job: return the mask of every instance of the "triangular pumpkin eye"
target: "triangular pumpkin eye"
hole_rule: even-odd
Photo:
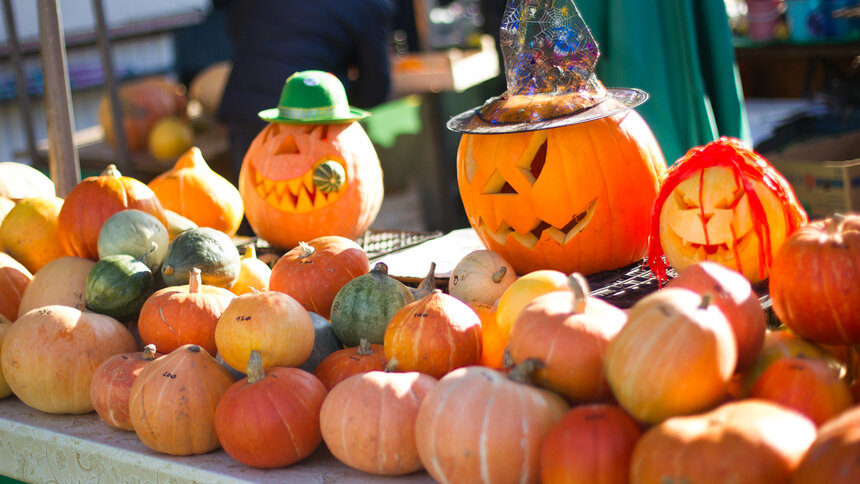
[[[487,181],[481,193],[486,195],[497,194],[517,194],[516,190],[511,186],[497,170],[494,170]]]
[[[530,180],[533,184],[539,177],[541,173],[546,161],[547,149],[547,142],[545,141],[540,147],[536,153],[529,167],[529,170],[532,176]]]
[[[298,154],[300,151],[294,138],[292,135],[285,137],[273,154],[275,155],[290,154]]]

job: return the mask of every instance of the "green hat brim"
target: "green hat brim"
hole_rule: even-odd
[[[369,112],[358,108],[350,107],[350,115],[343,117],[329,117],[302,119],[286,118],[280,116],[280,112],[278,108],[271,108],[259,112],[258,116],[265,121],[279,123],[304,124],[328,124],[345,123],[359,120],[370,116]]]

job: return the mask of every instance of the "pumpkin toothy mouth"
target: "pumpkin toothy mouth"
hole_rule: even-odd
[[[597,197],[587,205],[585,209],[573,215],[570,221],[562,227],[556,227],[542,220],[537,219],[532,229],[525,233],[517,232],[507,222],[502,222],[497,230],[492,230],[483,219],[479,219],[478,228],[501,245],[505,244],[506,239],[510,236],[529,249],[534,249],[544,234],[560,245],[565,245],[588,225],[594,214],[597,204]]]
[[[314,173],[317,167],[327,161],[333,161],[329,158],[323,158],[316,163],[311,168],[300,176],[287,180],[272,180],[267,178],[255,169],[253,163],[247,163],[248,171],[248,178],[256,193],[269,205],[283,212],[292,213],[304,213],[322,209],[335,202],[346,189],[346,183],[338,190],[326,193],[316,187],[314,180]]]

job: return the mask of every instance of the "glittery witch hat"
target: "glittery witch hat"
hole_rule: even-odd
[[[447,124],[448,129],[458,132],[489,134],[539,130],[585,122],[609,116],[637,106],[647,100],[648,94],[636,88],[605,88],[594,73],[599,55],[598,46],[572,0],[509,0],[500,31],[500,42],[504,60],[507,89],[502,95],[489,99],[484,105],[453,117]]]

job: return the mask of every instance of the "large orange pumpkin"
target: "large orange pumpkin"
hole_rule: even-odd
[[[343,124],[321,125],[304,125],[280,123],[271,123],[258,134],[247,151],[241,169],[238,187],[245,205],[245,214],[254,232],[273,245],[291,249],[300,242],[326,235],[337,235],[352,239],[358,238],[370,225],[380,209],[383,196],[382,172],[378,157],[369,138],[357,122]]]
[[[498,253],[521,274],[541,269],[554,269],[567,273],[576,271],[586,274],[617,268],[643,258],[647,247],[649,212],[659,190],[658,177],[665,169],[665,160],[648,126],[638,114],[632,110],[603,119],[546,130],[490,135],[464,134],[461,139],[457,160],[457,176],[460,193],[469,222],[487,248]]]
[[[679,272],[697,261],[708,260],[722,264],[741,273],[754,283],[767,278],[774,254],[787,237],[809,220],[786,179],[762,157],[734,138],[721,138],[702,147],[693,148],[667,172],[651,214],[651,234],[649,242],[649,265],[659,279],[666,280],[663,252],[670,266]]]
[[[194,222],[200,227],[210,227],[232,236],[237,232],[243,217],[243,202],[238,190],[228,181],[209,167],[199,148],[195,146],[182,155],[171,169],[159,175],[148,183],[149,188],[155,193],[164,208],[172,211]]]
[[[108,218],[117,212],[129,208],[136,209],[152,214],[167,227],[167,222],[160,202],[152,190],[143,183],[133,178],[121,175],[114,165],[110,165],[100,175],[86,178],[73,188],[66,197],[58,217],[58,233],[60,242],[68,254],[98,260],[98,237],[101,227]]]

